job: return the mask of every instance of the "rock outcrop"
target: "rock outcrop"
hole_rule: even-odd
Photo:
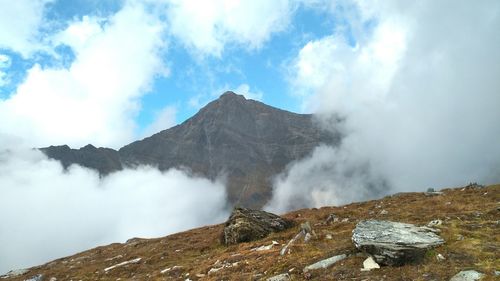
[[[235,208],[225,224],[221,239],[222,244],[228,245],[251,241],[263,238],[273,232],[277,232],[282,231],[293,226],[293,222],[282,218],[274,214],[263,211],[244,208]]]
[[[420,227],[410,224],[388,221],[368,220],[359,222],[353,231],[352,240],[357,248],[373,256],[377,263],[387,265],[400,265],[417,262],[421,260],[429,248],[435,247],[444,243],[443,239],[434,233],[428,228]]]

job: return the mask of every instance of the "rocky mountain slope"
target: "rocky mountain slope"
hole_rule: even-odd
[[[257,208],[261,207],[271,196],[271,178],[283,171],[288,163],[300,159],[311,153],[314,148],[323,143],[336,145],[340,140],[340,135],[321,130],[316,126],[312,115],[304,114],[297,114],[275,108],[253,100],[249,100],[232,92],[226,92],[218,99],[208,104],[195,115],[181,124],[125,146],[118,150],[103,148],[95,148],[91,144],[79,149],[71,149],[67,146],[53,146],[40,149],[50,157],[61,161],[65,167],[74,163],[98,170],[102,176],[128,166],[132,167],[143,164],[156,166],[163,171],[173,167],[186,168],[192,173],[213,179],[219,176],[227,176],[228,199],[230,203]]]
[[[282,216],[293,223],[293,227],[257,240],[225,246],[221,242],[224,225],[212,225],[156,239],[131,239],[125,243],[117,243],[93,249],[19,272],[17,276],[5,277],[5,280],[59,280],[286,280],[448,280],[463,270],[474,270],[483,275],[483,280],[497,280],[500,269],[500,185],[487,186],[469,185],[469,186],[443,190],[431,193],[400,193],[377,200],[350,204],[345,206],[297,210]],[[408,223],[431,229],[444,241],[426,252],[422,260],[400,266],[381,265],[377,270],[361,271],[368,257],[356,248],[353,242],[353,231],[360,222],[370,219]],[[310,234],[307,242],[301,238],[290,244],[286,251],[281,250],[303,230]],[[325,261],[337,261],[323,268]],[[475,280],[471,279],[452,279],[457,280]]]

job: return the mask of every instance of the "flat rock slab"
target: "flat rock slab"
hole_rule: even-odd
[[[353,231],[352,240],[357,248],[373,256],[377,263],[387,265],[400,265],[418,262],[422,260],[427,250],[430,248],[438,246],[444,243],[443,239],[434,233],[428,228],[420,227],[410,224],[396,222],[375,220],[360,221]]]
[[[277,215],[263,211],[244,208],[235,208],[225,224],[221,239],[221,242],[226,245],[234,244],[256,240],[263,238],[273,232],[280,232],[293,226],[293,222],[289,220],[284,219]]]

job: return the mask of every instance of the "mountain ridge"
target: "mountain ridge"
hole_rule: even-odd
[[[202,108],[193,116],[182,123],[126,145],[117,150],[89,145],[76,149],[71,149],[67,145],[46,147],[40,149],[49,157],[60,161],[66,169],[70,164],[78,164],[99,171],[101,176],[129,167],[133,168],[140,165],[149,165],[157,167],[162,171],[174,168],[182,168],[197,176],[201,176],[213,180],[222,175],[227,175],[227,193],[229,203],[260,209],[272,196],[272,178],[284,171],[289,164],[305,157],[321,144],[337,145],[341,138],[340,134],[321,129],[316,123],[312,114],[299,114],[276,108],[228,91]]]

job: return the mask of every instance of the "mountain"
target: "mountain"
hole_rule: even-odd
[[[343,206],[296,210],[282,216],[296,223],[294,227],[255,241],[222,247],[220,239],[224,224],[207,226],[155,239],[133,238],[124,243],[116,243],[99,247],[24,270],[13,271],[9,276],[0,276],[2,280],[20,281],[25,280],[380,280],[447,280],[463,270],[475,270],[484,274],[483,280],[497,280],[500,268],[499,215],[500,185],[486,186],[470,185],[465,187],[446,189],[431,194],[420,192],[394,194],[381,199],[354,203]],[[367,256],[356,248],[351,238],[358,222],[366,220],[386,220],[417,225],[429,225],[446,243],[426,252],[422,261],[401,266],[386,266],[368,271],[360,271]],[[280,255],[282,248],[295,237],[306,221],[315,233],[307,243],[301,238],[290,245],[284,255]],[[308,271],[303,270],[310,265],[341,254],[348,254],[345,259],[335,264]],[[267,279],[277,275],[285,276],[281,279]],[[451,279],[456,280],[477,280],[473,279]],[[422,242],[416,240],[416,245]]]
[[[146,164],[156,166],[161,170],[167,170],[171,168],[184,168],[194,174],[212,179],[222,176],[227,176],[227,188],[229,203],[249,207],[260,208],[270,199],[272,191],[272,180],[274,176],[284,171],[287,165],[308,155],[314,148],[323,143],[334,145],[340,143],[340,135],[322,130],[316,125],[311,114],[298,114],[278,109],[230,92],[226,92],[203,108],[191,118],[181,124],[125,146],[117,151],[109,148],[97,148],[91,145],[78,149],[71,149],[67,146],[53,146],[41,149],[48,157],[59,160],[66,167],[72,164],[77,164],[97,170],[103,175],[129,167]]]

